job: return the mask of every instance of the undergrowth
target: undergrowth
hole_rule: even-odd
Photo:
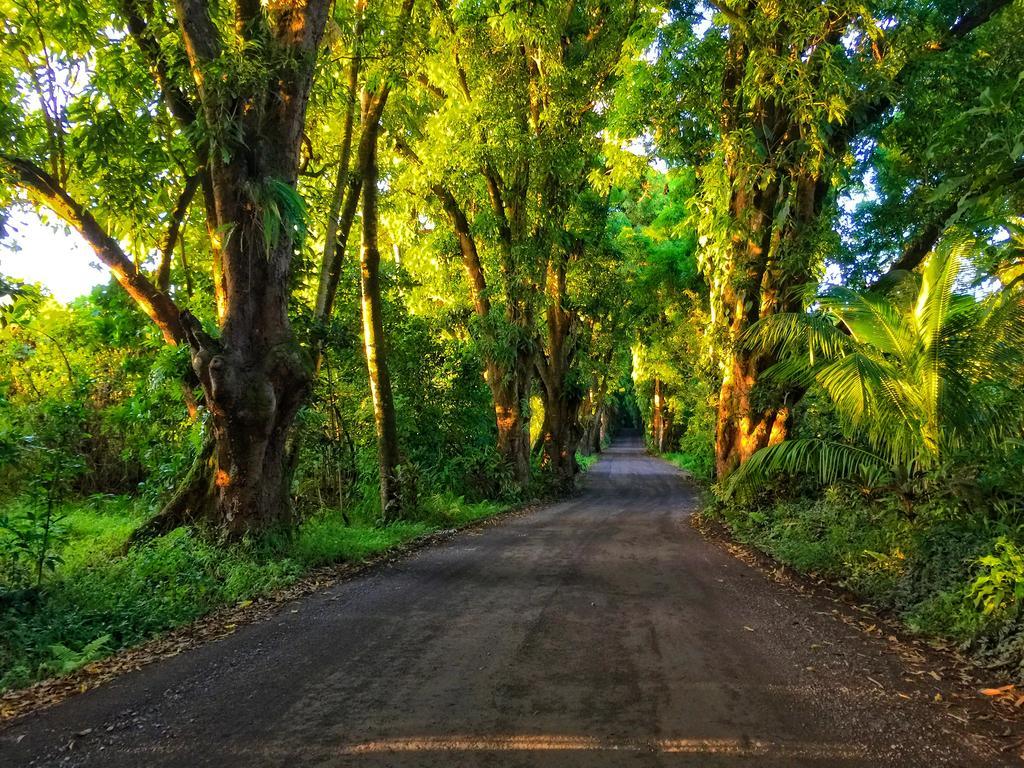
[[[704,482],[709,482],[712,476],[713,468],[712,459],[700,452],[682,452],[669,452],[660,454],[661,458],[690,473],[694,479]]]
[[[586,472],[598,461],[599,456],[595,454],[591,454],[587,455],[576,452],[576,460],[581,472]]]
[[[919,504],[911,515],[893,499],[872,499],[851,488],[833,487],[817,498],[775,498],[755,506],[718,503],[706,512],[724,522],[738,540],[753,546],[802,573],[821,577],[854,593],[862,599],[896,616],[912,632],[947,640],[972,653],[984,664],[1004,669],[1019,679],[1024,679],[1024,564],[1019,547],[1024,545],[1024,524],[1011,512],[983,514],[973,510],[955,515],[943,504]]]

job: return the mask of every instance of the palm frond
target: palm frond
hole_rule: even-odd
[[[748,349],[785,350],[791,355],[806,355],[813,365],[814,360],[821,357],[830,358],[841,354],[849,345],[850,339],[836,327],[835,320],[819,312],[791,312],[771,315],[754,323],[744,336],[741,343]]]
[[[762,490],[771,479],[780,474],[812,474],[824,486],[840,481],[869,477],[875,484],[883,477],[891,475],[889,462],[871,451],[849,444],[815,438],[789,440],[763,449],[757,452],[730,477],[725,492],[729,496]]]

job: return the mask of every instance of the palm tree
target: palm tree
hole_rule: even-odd
[[[902,488],[968,442],[994,441],[1009,433],[1021,434],[1021,409],[1006,406],[1019,390],[1024,369],[1024,292],[1010,289],[982,300],[955,291],[957,278],[968,244],[941,247],[927,259],[920,274],[905,273],[886,293],[832,287],[817,298],[811,312],[781,314],[764,319],[750,329],[745,344],[780,351],[781,359],[767,371],[767,379],[822,390],[835,407],[845,440],[792,439],[759,451],[731,477],[727,492],[761,487],[767,478],[778,473],[813,473],[823,485],[843,480],[858,480],[872,487],[889,486]]]

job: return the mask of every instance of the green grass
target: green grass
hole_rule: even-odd
[[[66,673],[83,664],[141,642],[223,606],[229,606],[293,583],[313,567],[342,562],[356,562],[436,530],[454,528],[497,514],[508,507],[494,502],[467,503],[460,497],[441,495],[422,500],[417,519],[380,528],[365,523],[346,526],[338,513],[325,512],[304,522],[294,536],[221,547],[183,528],[122,555],[120,551],[130,532],[146,517],[142,503],[122,498],[107,498],[65,505],[62,509],[67,536],[58,553],[63,561],[39,588],[27,588],[17,581],[11,562],[4,563],[0,586],[0,690],[16,689],[46,677]],[[0,552],[5,545],[0,531]]]
[[[706,482],[710,481],[712,472],[712,467],[710,461],[704,456],[700,454],[687,452],[670,452],[661,454],[662,458],[680,468],[691,473],[694,478]]]
[[[578,452],[576,454],[576,460],[581,472],[587,472],[599,459],[599,455],[595,454],[585,455]]]

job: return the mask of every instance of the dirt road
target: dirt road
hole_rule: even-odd
[[[835,619],[828,602],[783,588],[706,541],[686,521],[696,502],[695,492],[670,465],[645,455],[637,442],[614,447],[591,471],[580,496],[472,533],[286,607],[276,618],[241,629],[228,638],[148,667],[45,712],[22,719],[0,733],[0,765],[179,766],[355,766],[399,768],[429,766],[702,766],[980,766],[1017,764],[916,690],[907,700],[899,661],[884,645]]]

